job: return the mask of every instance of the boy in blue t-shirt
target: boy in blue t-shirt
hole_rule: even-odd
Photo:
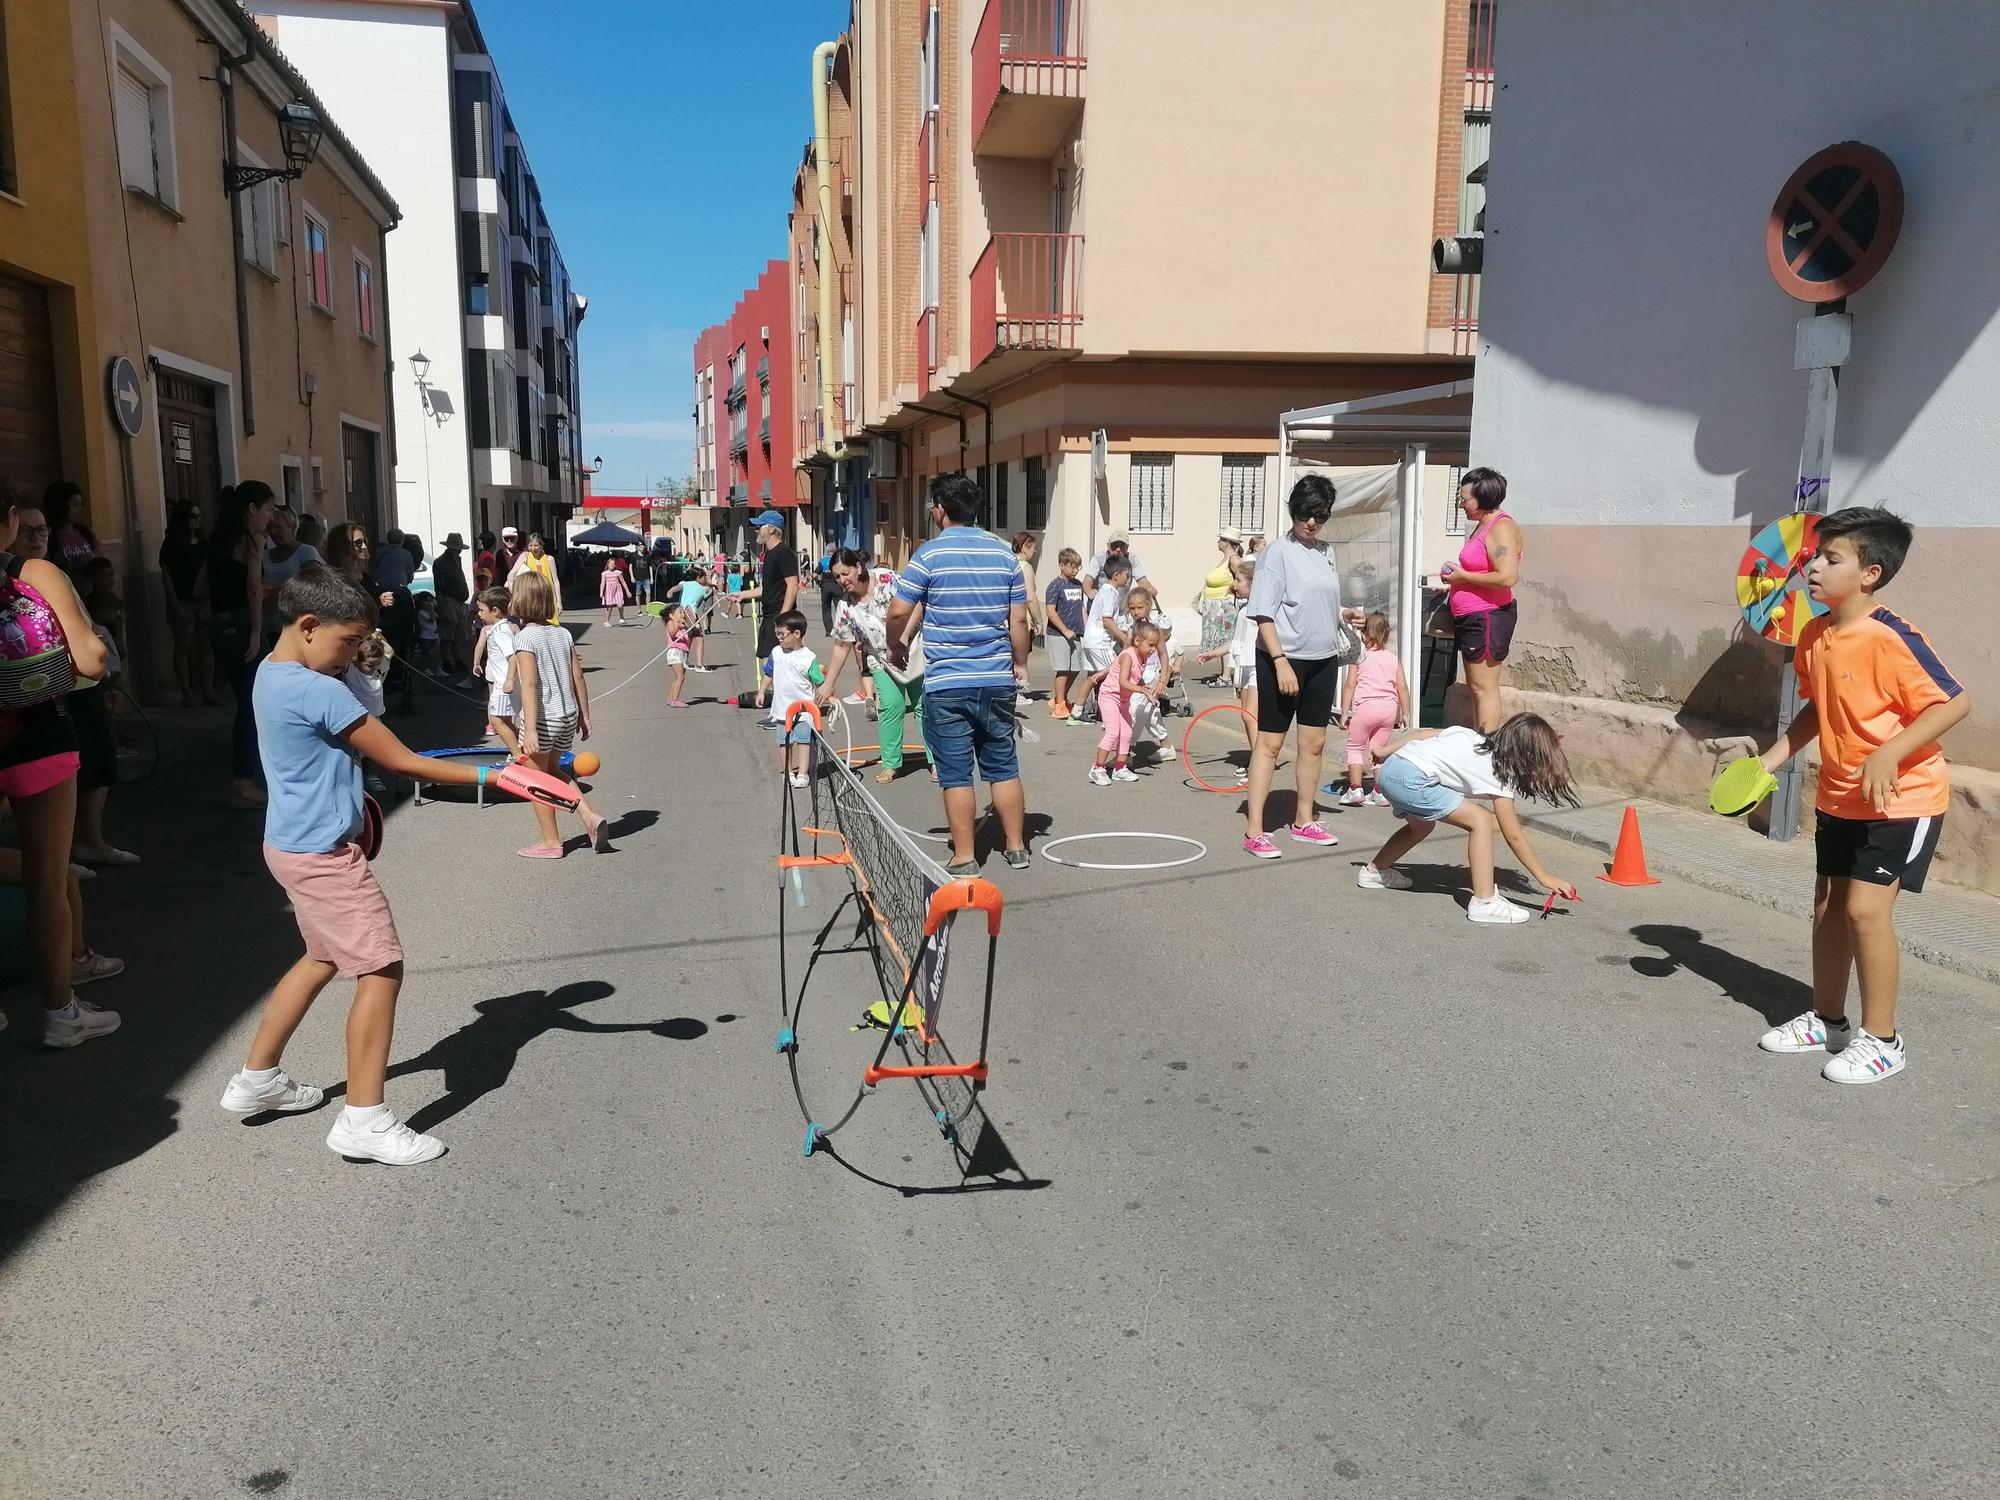
[[[1058,557],[1059,576],[1050,583],[1046,592],[1047,650],[1054,673],[1051,717],[1066,720],[1073,713],[1069,694],[1083,662],[1081,639],[1086,626],[1087,592],[1079,576],[1083,558],[1074,548],[1063,548]]]
[[[364,808],[361,757],[393,773],[434,782],[474,783],[485,769],[418,756],[365,710],[341,678],[374,627],[374,604],[342,574],[313,564],[285,583],[275,602],[282,629],[277,645],[258,668],[253,695],[260,754],[268,785],[264,849],[267,865],[290,898],[306,952],[273,989],[244,1067],[227,1084],[220,1107],[242,1115],[312,1110],[325,1098],[322,1089],[290,1080],[280,1066],[283,1049],[314,1000],[337,974],[358,979],[348,1022],[348,1102],[326,1137],[329,1148],[348,1158],[413,1165],[442,1155],[444,1144],[397,1121],[382,1098],[397,999],[403,975],[403,953],[390,909],[363,852]]]

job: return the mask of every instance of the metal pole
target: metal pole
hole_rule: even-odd
[[[1820,305],[1797,325],[1794,367],[1809,372],[1805,425],[1794,500],[1794,512],[1826,513],[1829,505],[1840,368],[1849,353],[1852,320],[1844,313],[1844,300]],[[1778,786],[1772,796],[1768,837],[1784,843],[1795,837],[1800,824],[1803,771],[1797,756],[1777,773]],[[1782,732],[1798,714],[1801,706],[1791,648],[1786,648],[1781,678],[1777,728]]]
[[[1424,469],[1429,454],[1426,444],[1409,444],[1405,449],[1401,482],[1403,492],[1399,518],[1396,632],[1405,679],[1412,687],[1413,700],[1421,680],[1418,667],[1420,595],[1419,577],[1424,497]],[[1413,711],[1419,706],[1412,701]]]

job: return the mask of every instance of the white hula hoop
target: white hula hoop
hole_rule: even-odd
[[[1208,851],[1206,844],[1193,838],[1166,833],[1138,831],[1113,831],[1072,835],[1045,842],[1039,847],[1043,858],[1062,866],[1081,869],[1124,871],[1140,871],[1166,869],[1192,864],[1205,857]],[[1072,842],[1106,839],[1163,841],[1192,846],[1194,853],[1177,859],[1152,862],[1124,863],[1093,862],[1060,858],[1052,852],[1055,848]]]

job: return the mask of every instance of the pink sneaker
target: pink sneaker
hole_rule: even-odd
[[[675,708],[684,708],[690,706],[687,700],[674,699],[668,701],[667,706]]]
[[[1246,853],[1261,859],[1276,859],[1282,856],[1271,835],[1266,832],[1244,838],[1243,847]]]
[[[1290,825],[1290,838],[1298,841],[1325,847],[1337,846],[1339,841],[1337,837],[1328,832],[1319,822],[1314,821],[1304,825]]]

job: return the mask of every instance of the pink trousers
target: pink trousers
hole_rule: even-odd
[[[1129,756],[1133,734],[1132,703],[1130,694],[1116,691],[1108,683],[1098,691],[1098,707],[1104,727],[1098,748],[1102,752],[1112,752],[1115,758],[1122,760]]]
[[[1373,761],[1371,750],[1385,748],[1393,732],[1398,705],[1395,699],[1377,699],[1356,704],[1348,717],[1346,763],[1372,769]]]

